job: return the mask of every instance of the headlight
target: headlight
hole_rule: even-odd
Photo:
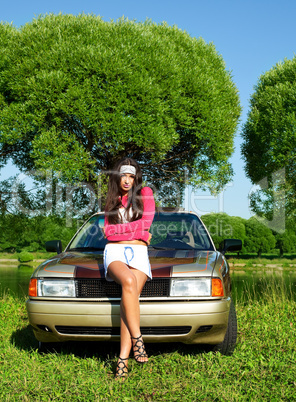
[[[76,296],[75,291],[75,284],[73,280],[54,280],[45,279],[41,280],[38,280],[38,296],[57,297],[74,297]]]
[[[211,278],[194,278],[192,279],[172,279],[171,284],[170,292],[170,296],[211,296]]]

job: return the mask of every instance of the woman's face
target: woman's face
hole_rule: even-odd
[[[129,173],[125,173],[121,175],[120,184],[120,189],[123,196],[127,194],[132,188],[134,184],[134,182],[135,176]]]

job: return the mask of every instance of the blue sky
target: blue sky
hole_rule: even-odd
[[[248,218],[252,215],[248,205],[248,195],[254,187],[244,174],[244,164],[240,154],[240,137],[241,125],[246,121],[250,97],[260,75],[285,58],[292,59],[296,52],[296,26],[295,22],[296,8],[296,0],[185,0],[181,1],[173,0],[87,0],[81,1],[69,0],[35,0],[27,2],[20,0],[11,0],[7,2],[2,1],[0,7],[0,21],[12,22],[17,27],[31,21],[40,14],[53,13],[68,13],[76,15],[82,12],[100,15],[106,21],[115,20],[123,16],[140,21],[148,18],[156,22],[166,21],[169,25],[176,25],[181,29],[186,30],[191,36],[201,37],[207,42],[213,42],[218,52],[223,56],[228,70],[232,72],[233,79],[239,91],[243,112],[240,125],[235,140],[235,151],[231,160],[235,174],[232,182],[218,198],[214,199],[206,193],[187,193],[184,207],[202,214],[206,212],[225,212],[230,215]],[[10,175],[13,171],[11,167],[0,172],[0,181]]]

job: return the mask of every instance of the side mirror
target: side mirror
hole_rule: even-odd
[[[220,244],[219,249],[222,254],[225,254],[227,250],[228,251],[240,251],[242,248],[242,241],[237,239],[226,239]]]
[[[57,252],[57,254],[63,253],[62,252],[62,244],[60,240],[53,240],[45,243],[46,251],[51,252]]]

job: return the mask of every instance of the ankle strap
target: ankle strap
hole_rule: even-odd
[[[131,339],[137,340],[141,338],[142,336],[142,334],[141,334],[137,337],[132,337],[131,335]]]

